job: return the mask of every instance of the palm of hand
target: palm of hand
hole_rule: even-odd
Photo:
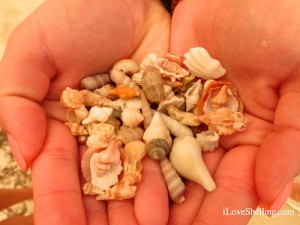
[[[195,221],[216,224],[222,220],[222,224],[246,224],[250,217],[222,217],[224,207],[231,209],[243,209],[257,206],[259,199],[264,202],[270,204],[285,185],[300,169],[295,167],[288,171],[283,167],[281,159],[297,166],[296,139],[289,148],[285,144],[288,137],[297,137],[299,126],[295,124],[297,112],[295,106],[299,101],[297,90],[299,86],[298,65],[300,61],[298,52],[300,47],[296,40],[298,36],[296,19],[299,11],[295,6],[296,2],[290,3],[279,1],[270,8],[271,2],[262,3],[258,5],[255,1],[246,2],[234,1],[184,1],[178,5],[172,18],[171,51],[182,53],[194,46],[203,46],[216,58],[221,61],[227,72],[226,79],[230,80],[236,87],[244,103],[247,115],[251,122],[246,131],[221,139],[221,149],[217,160],[209,158],[207,162],[211,167],[217,187],[215,192],[200,196],[198,201],[192,199],[184,205],[173,207],[174,212],[185,210],[181,221]],[[200,210],[190,211],[191,205],[197,205]],[[172,222],[181,219],[173,213]],[[195,188],[193,185],[188,191],[193,193]],[[287,115],[294,116],[293,119],[287,119]],[[223,151],[229,150],[223,157]],[[275,174],[270,171],[280,171]],[[259,198],[256,192],[257,187]]]

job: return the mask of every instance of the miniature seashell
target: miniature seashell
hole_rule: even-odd
[[[107,121],[107,120],[110,116],[112,114],[113,110],[112,108],[104,107],[93,106],[90,110],[88,117],[83,120],[82,123],[83,125],[93,122],[103,122]]]
[[[77,90],[72,89],[68,87],[62,92],[62,93],[60,97],[60,101],[61,105],[67,108],[72,109],[76,109],[82,106],[83,100],[84,99],[83,96],[82,92],[81,92]]]
[[[167,107],[171,105],[176,106],[177,108],[181,107],[184,103],[184,101],[185,101],[183,97],[180,97],[176,95],[169,99],[166,99],[161,102],[160,103],[157,109],[157,111],[158,111],[165,114],[167,113]]]
[[[172,105],[169,105],[167,108],[168,113],[170,116],[171,117],[177,120],[184,125],[191,126],[199,126],[201,122],[200,121],[198,118],[198,116],[192,113],[186,112],[180,110],[176,107]]]
[[[121,123],[119,119],[118,119],[112,114],[105,123],[108,124],[112,125],[114,127],[114,131],[117,132],[120,128]]]
[[[131,78],[134,83],[139,86],[141,86],[142,77],[143,71],[143,70],[140,71],[132,75]]]
[[[114,87],[112,84],[107,84],[105,85],[100,88],[95,89],[94,92],[95,93],[103,97],[105,97],[113,101],[117,100],[118,98],[118,96],[109,94],[109,91],[115,88]]]
[[[170,73],[175,73],[176,75],[176,79],[180,79],[189,75],[189,72],[185,69],[180,66],[180,65],[175,62],[172,62],[167,60],[163,62],[161,66],[163,70],[164,70]]]
[[[121,60],[120,60],[113,65],[113,69],[119,70],[127,75],[133,75],[133,74],[138,72],[139,68],[138,64],[133,60],[131,59],[123,59]]]
[[[142,140],[143,134],[144,134],[144,130],[142,128],[138,127],[133,127],[121,126],[119,131],[117,133],[117,139],[123,143],[124,144],[126,144],[130,142]]]
[[[130,98],[132,99],[128,99],[124,100],[125,109],[126,108],[131,109],[135,109],[140,110],[142,108],[141,99],[139,98]]]
[[[141,160],[146,154],[146,152],[145,143],[141,141],[135,141],[127,143],[124,147],[124,152],[128,159],[128,163]]]
[[[162,80],[164,85],[167,85],[173,87],[171,88],[176,88],[184,86],[182,85],[184,84],[180,81],[176,81],[176,80],[174,81],[167,78],[163,78]]]
[[[88,132],[85,127],[80,124],[76,123],[66,122],[65,124],[70,130],[72,134],[72,135],[76,136],[87,135],[88,133]]]
[[[211,130],[207,130],[209,131],[204,131],[196,134],[196,138],[199,142],[201,146],[202,151],[205,152],[210,152],[216,149],[219,145],[219,135],[215,132]]]
[[[146,146],[147,152],[150,157],[155,160],[159,160],[161,165],[162,172],[167,185],[168,189],[171,199],[177,203],[182,203],[185,199],[183,195],[183,194],[185,190],[185,186],[181,179],[174,168],[172,166],[168,159],[167,160],[166,156],[170,151],[170,146],[167,141],[163,139],[158,138],[150,141]]]
[[[127,86],[139,91],[140,89],[126,74],[120,71],[113,68],[110,72],[110,74],[112,81],[116,84],[121,84],[125,86]]]
[[[145,92],[141,92],[141,102],[142,110],[142,114],[144,117],[144,122],[143,120],[144,126],[144,128],[147,129],[151,123],[152,119],[154,114],[151,108],[150,109],[150,105],[144,93]]]
[[[165,54],[165,58],[172,62],[174,62],[181,66],[183,65],[183,60],[184,60],[183,56],[178,54],[168,52]]]
[[[124,169],[121,165],[120,152],[119,147],[116,140],[113,140],[106,149],[98,153],[94,153],[91,157],[90,162],[91,177],[91,181],[92,185],[97,187],[101,190],[106,190],[110,188],[112,186],[118,183],[119,181],[118,177],[121,172]]]
[[[236,132],[237,131],[241,131],[245,129],[248,123],[248,121],[247,120],[243,118],[243,114],[239,112],[234,112],[230,109],[226,107],[222,107],[215,111],[199,116],[199,120],[207,125],[209,129],[215,131],[220,135],[230,135]]]
[[[109,74],[103,74],[99,75],[89,76],[85,78],[81,81],[81,86],[85,89],[92,91],[105,85],[111,83],[111,79]]]
[[[109,94],[117,95],[119,98],[124,99],[129,99],[134,97],[139,96],[139,91],[138,91],[135,89],[119,84],[121,85],[116,85],[118,86],[114,89],[109,90]]]
[[[184,93],[193,85],[195,78],[195,76],[193,75],[189,75],[191,76],[187,76],[185,77],[181,80],[182,86],[175,89],[175,91],[177,91],[179,93]]]
[[[163,85],[164,89],[164,99],[167,100],[168,100],[175,96],[175,94],[171,86],[167,85]]]
[[[191,136],[195,136],[194,135],[191,129],[188,127],[182,124],[178,121],[164,114],[160,113],[160,115],[168,129],[175,137]]]
[[[212,58],[209,54],[205,49],[201,47],[196,47],[198,48],[191,48],[188,53],[184,54],[185,59],[183,62],[187,67],[190,73],[205,80],[210,79],[217,79],[225,75],[226,71],[218,60]]]
[[[201,146],[197,139],[191,136],[184,136],[186,137],[175,138],[170,155],[170,161],[172,165],[180,175],[203,186],[205,190],[209,191],[213,191],[216,187],[214,182],[205,164],[202,159]]]
[[[184,95],[186,100],[186,110],[187,112],[194,108],[196,106],[200,99],[200,94],[202,90],[202,87],[201,80],[198,80],[193,86],[186,91]]]
[[[162,78],[159,72],[156,68],[152,66],[148,66],[144,71],[143,73],[142,80],[142,87],[145,94],[147,98],[150,102],[161,102],[164,98],[164,92]]]
[[[150,142],[152,139],[161,138],[165,140],[171,145],[172,143],[172,139],[169,131],[161,117],[159,113],[157,112],[155,112],[152,120],[150,125],[149,126],[145,131],[143,137],[143,141],[144,139],[146,143]]]
[[[86,145],[87,145],[89,149],[100,149],[107,148],[111,138],[114,137],[113,134],[92,134],[90,135],[89,135],[86,141]]]
[[[87,138],[88,140],[89,135],[81,135],[77,137],[77,142],[79,145],[83,145],[86,144]]]
[[[85,125],[85,126],[89,134],[89,135],[98,134],[96,135],[101,135],[103,137],[109,135],[113,135],[114,133],[114,126],[110,124],[106,123],[96,122],[92,122]]]
[[[121,115],[121,119],[126,126],[131,127],[135,127],[139,125],[144,119],[143,115],[141,114],[140,110],[134,109],[125,108],[122,112]]]

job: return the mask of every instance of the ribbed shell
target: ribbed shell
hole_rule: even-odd
[[[144,93],[143,91],[141,94],[141,95],[142,115],[143,113],[144,119],[143,124],[144,122],[144,128],[147,129],[151,123],[152,119],[154,115],[154,114],[151,108],[150,109],[150,105]]]
[[[170,147],[169,143],[165,140],[161,138],[157,138],[150,141],[150,142],[146,144],[146,149],[147,153],[152,159],[156,160],[160,160],[164,159],[166,155],[170,152]]]
[[[91,90],[92,91],[105,85],[111,83],[111,79],[109,74],[103,74],[99,75],[89,76],[85,78],[81,81],[81,86],[85,89]]]
[[[117,84],[121,84],[135,89],[136,90],[140,90],[140,89],[126,74],[121,71],[114,69],[113,68],[110,72],[110,75],[113,82]]]

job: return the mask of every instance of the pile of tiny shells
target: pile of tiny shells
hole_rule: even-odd
[[[198,183],[208,191],[213,191],[216,187],[214,181],[202,159],[202,152],[212,151],[218,147],[220,135],[230,135],[243,130],[247,127],[248,121],[243,114],[243,105],[237,94],[236,90],[230,82],[216,80],[225,75],[226,71],[218,61],[212,58],[204,48],[198,47],[192,49],[182,56],[167,53],[164,58],[160,58],[155,54],[149,54],[140,65],[130,59],[124,59],[117,62],[107,74],[96,75],[87,77],[81,81],[82,90],[66,88],[61,95],[61,104],[68,108],[66,124],[73,135],[77,137],[80,144],[85,144],[89,147],[82,159],[82,172],[86,181],[83,190],[85,194],[96,195],[98,200],[125,199],[134,197],[137,189],[137,184],[142,180],[142,158],[146,155],[160,162],[161,167],[171,199],[177,203],[183,203],[185,186],[182,178]]]

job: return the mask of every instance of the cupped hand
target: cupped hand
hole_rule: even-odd
[[[165,224],[168,218],[168,197],[164,182],[159,170],[157,163],[145,159],[144,176],[135,200],[117,201],[112,201],[107,204],[96,201],[95,197],[81,196],[81,188],[78,170],[79,162],[78,148],[76,142],[62,122],[65,116],[65,112],[59,105],[59,98],[61,93],[66,87],[79,88],[80,80],[89,75],[104,73],[117,61],[122,58],[132,58],[138,60],[144,57],[147,53],[154,52],[162,54],[168,51],[170,22],[169,15],[158,0],[121,1],[115,0],[106,2],[97,0],[88,1],[80,0],[51,0],[46,2],[38,9],[14,31],[9,40],[6,51],[0,66],[1,83],[0,88],[0,125],[7,134],[12,151],[21,168],[25,170],[31,165],[33,179],[35,206],[35,224],[108,224]]]
[[[206,48],[213,57],[218,59],[227,70],[226,79],[233,83],[244,103],[246,117],[250,119],[250,124],[246,131],[222,139],[220,149],[215,153],[206,155],[209,168],[214,175],[217,188],[214,192],[205,194],[202,188],[192,183],[187,183],[187,201],[181,205],[173,205],[171,211],[170,224],[221,224],[246,224],[251,216],[251,209],[255,209],[259,202],[267,209],[274,209],[279,210],[288,194],[287,190],[293,177],[300,172],[300,153],[298,149],[300,142],[300,113],[299,109],[300,101],[300,74],[299,70],[300,56],[299,25],[300,5],[299,1],[240,1],[236,0],[208,1],[186,0],[179,3],[175,10],[172,19],[170,52],[186,53],[190,47],[201,46]],[[239,216],[225,216],[227,208],[229,213],[233,210],[248,210],[247,215]]]

